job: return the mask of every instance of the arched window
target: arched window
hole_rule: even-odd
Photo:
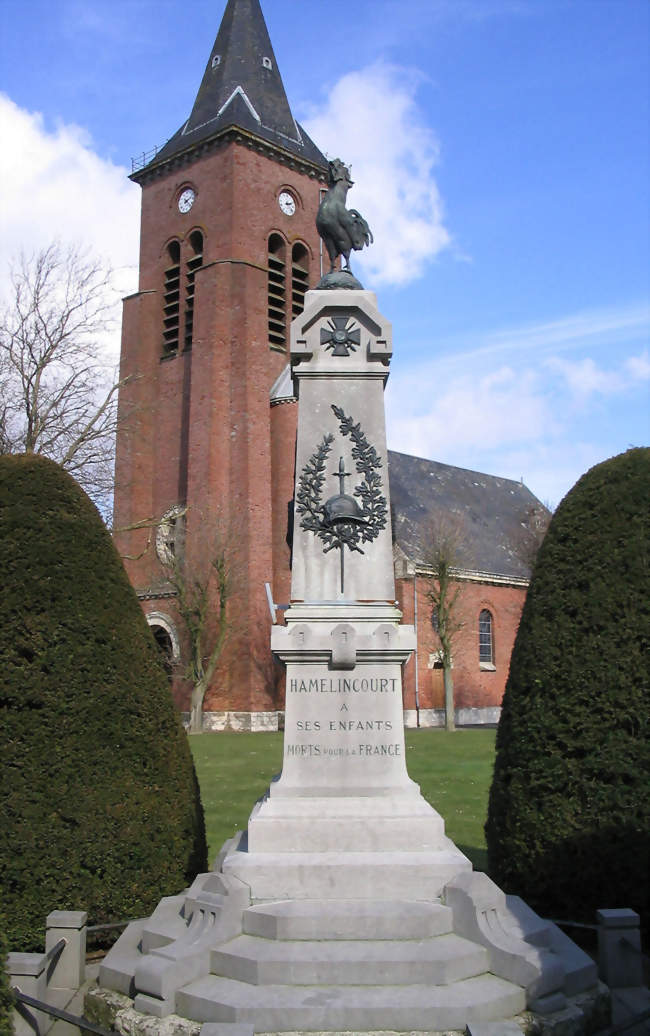
[[[174,239],[167,248],[168,265],[164,272],[163,313],[163,355],[173,355],[178,352],[179,336],[180,294],[180,243]]]
[[[170,617],[162,613],[155,611],[146,616],[149,625],[157,645],[161,652],[166,670],[170,679],[173,674],[174,666],[178,664],[180,660],[179,640],[176,629]]]
[[[171,677],[173,665],[173,647],[171,637],[169,633],[164,627],[160,626],[152,625],[151,628],[154,638],[161,654],[164,667],[169,677]]]
[[[200,231],[194,230],[189,237],[189,244],[190,256],[186,263],[186,285],[185,308],[185,329],[184,348],[188,349],[192,347],[193,333],[193,319],[195,284],[195,273],[201,266],[203,262],[203,236]]]
[[[481,665],[492,666],[494,665],[493,621],[491,611],[484,609],[480,611],[479,620],[479,661]]]
[[[292,247],[292,319],[304,311],[304,304],[305,294],[308,289],[309,265],[309,257],[307,249],[304,245],[297,243]]]
[[[273,234],[269,237],[268,248],[268,326],[269,344],[272,349],[280,351],[286,351],[286,261],[285,257],[286,251],[284,239],[278,234]]]

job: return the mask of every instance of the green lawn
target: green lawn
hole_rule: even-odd
[[[442,730],[406,730],[407,764],[410,776],[420,785],[423,794],[445,819],[447,834],[472,861],[476,869],[484,869],[487,860],[483,831],[494,756],[495,730],[463,730],[450,734]],[[200,785],[206,821],[210,864],[225,840],[244,827],[254,803],[264,793],[272,776],[282,769],[282,733],[227,733],[193,735],[190,739]]]

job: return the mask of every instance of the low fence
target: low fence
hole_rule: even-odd
[[[45,953],[9,952],[7,962],[10,986],[16,1000],[14,1012],[14,1036],[44,1036],[57,1021],[65,1023],[57,1028],[58,1036],[77,1036],[80,1029],[98,1036],[115,1036],[95,1024],[66,1009],[86,981],[86,946],[88,933],[108,929],[124,928],[130,921],[118,922],[114,924],[87,926],[87,913],[82,911],[53,911],[46,918]]]
[[[11,987],[17,1002],[14,1012],[15,1036],[45,1036],[57,1020],[65,1024],[58,1027],[59,1036],[74,1036],[79,1029],[101,1036],[115,1036],[100,1027],[65,1009],[86,981],[86,942],[88,933],[102,930],[123,928],[130,922],[124,921],[88,927],[86,911],[54,911],[47,916],[45,953],[8,953],[8,968]],[[645,986],[643,963],[649,959],[642,953],[638,913],[629,909],[605,909],[597,911],[598,924],[590,925],[560,920],[551,922],[563,927],[592,929],[598,932],[598,967],[600,979],[611,989],[628,989]],[[649,1010],[607,1029],[601,1036],[617,1036],[632,1031],[634,1026],[650,1018]]]

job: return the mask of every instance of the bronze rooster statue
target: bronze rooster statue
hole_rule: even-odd
[[[329,187],[320,204],[316,219],[317,230],[324,242],[331,262],[330,273],[334,272],[336,259],[340,254],[345,260],[344,271],[351,274],[349,258],[351,250],[359,250],[373,242],[373,236],[367,223],[357,210],[347,209],[345,204],[348,191],[353,184],[348,167],[339,159],[329,162]]]

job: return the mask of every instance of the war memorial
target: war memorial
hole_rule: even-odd
[[[211,872],[198,877],[188,891],[163,899],[149,919],[132,923],[104,959],[95,996],[130,1010],[131,1024],[141,1031],[180,1031],[209,1033],[390,1032],[501,1034],[524,1031],[515,1019],[550,1017],[566,1011],[583,1021],[599,994],[595,964],[553,924],[543,921],[519,899],[507,896],[479,872],[445,835],[443,820],[407,775],[402,716],[401,671],[414,646],[414,627],[403,624],[395,601],[383,394],[392,356],[392,327],[349,269],[349,253],[370,241],[370,229],[359,214],[345,207],[346,166],[337,161],[330,165],[330,188],[319,209],[318,226],[332,259],[332,270],[306,296],[304,310],[291,324],[291,370],[299,406],[290,605],[283,625],[273,625],[270,649],[287,669],[283,771],[252,810],[247,830],[224,845]],[[333,268],[339,254],[346,260],[343,270]]]
[[[188,546],[197,523],[213,521],[224,498],[241,514],[247,589],[242,601],[251,643],[230,660],[219,708],[262,718],[277,715],[260,675],[271,656],[285,668],[284,767],[251,813],[248,826],[222,847],[211,872],[199,875],[188,889],[162,899],[150,917],[130,924],[104,959],[85,1006],[88,1017],[108,1008],[119,1032],[248,1036],[253,1033],[467,1033],[471,1036],[507,1036],[518,1033],[586,1034],[603,993],[592,961],[552,923],[540,919],[520,898],[506,895],[445,836],[444,821],[410,778],[405,759],[403,669],[416,647],[416,627],[403,622],[396,591],[384,393],[392,359],[392,325],[350,269],[350,254],[372,244],[372,231],[361,214],[346,203],[353,182],[343,160],[327,161],[291,114],[258,0],[229,0],[189,120],[131,176],[143,189],[140,291],[125,302],[121,374],[145,373],[127,382],[124,402],[146,403],[156,420],[140,422],[137,441],[117,440],[116,524],[133,525],[142,514],[163,514],[165,536],[185,514]],[[168,621],[172,595],[155,582],[156,558],[129,541],[121,553],[135,557],[128,572],[150,621]],[[290,604],[268,635],[259,591],[272,571],[274,592]],[[318,253],[329,255],[330,270],[318,279]],[[262,665],[254,652],[264,639]]]
[[[405,667],[417,654],[418,627],[414,568],[411,613],[399,584],[397,524],[411,525],[412,511],[395,505],[399,484],[434,483],[433,462],[393,455],[393,480],[386,441],[384,393],[393,357],[392,325],[350,269],[350,255],[374,242],[369,224],[346,200],[353,183],[343,160],[327,161],[291,115],[258,0],[229,0],[190,118],[131,173],[143,189],[139,291],[124,301],[121,408],[140,414],[135,433],[125,420],[118,433],[115,504],[132,593],[119,556],[95,513],[144,634],[143,666],[120,684],[109,661],[99,663],[120,705],[134,688],[152,706],[148,743],[137,699],[104,750],[115,776],[116,826],[105,839],[75,804],[68,845],[79,827],[112,859],[93,870],[97,888],[110,891],[111,875],[149,886],[145,918],[100,926],[125,930],[98,966],[98,983],[85,972],[88,903],[48,913],[45,953],[10,953],[8,970],[20,998],[17,1035],[47,1031],[41,1008],[53,1009],[58,1034],[79,1027],[106,1036],[108,1028],[125,1036],[289,1036],[320,1033],[431,1036],[586,1036],[607,1024],[610,996],[592,960],[558,928],[479,871],[446,835],[444,821],[409,776],[405,752]],[[189,748],[140,610],[180,657],[173,590],[160,570],[178,548],[182,563],[196,559],[202,528],[214,528],[225,503],[240,519],[243,589],[237,604],[247,639],[229,654],[214,686],[213,717],[234,729],[275,729],[284,712],[283,769],[252,809],[246,829],[225,842],[207,873],[204,833],[196,781],[184,779],[172,737],[190,765]],[[488,565],[476,572],[475,615],[489,615],[489,658],[475,652],[474,664],[489,686],[496,669],[491,624],[514,635],[526,580]],[[605,981],[613,988],[642,985],[638,915],[631,909],[599,910]],[[166,794],[152,776],[145,800],[136,795],[142,780],[123,747],[126,728],[144,764],[156,753],[180,784]],[[200,825],[200,863],[156,872],[166,852],[189,847]],[[94,642],[115,655],[115,625],[95,642],[69,620],[74,639],[92,654]],[[56,1011],[68,996],[84,1001],[85,1018]],[[529,494],[509,486],[515,525]],[[144,677],[148,657],[161,680],[159,701]],[[137,625],[124,610],[121,633],[130,646]],[[109,579],[107,563],[96,566],[102,602]],[[497,493],[464,494],[466,504],[497,499],[504,487]],[[136,851],[134,828],[151,852],[147,863]],[[479,586],[489,577],[493,598],[488,612]],[[557,886],[564,868],[548,866],[543,877]],[[565,855],[564,875],[585,876]],[[516,747],[531,736],[527,712]],[[32,902],[46,891],[30,875]],[[283,670],[282,695],[267,674]],[[126,823],[122,799],[133,800],[133,819]],[[271,579],[270,623],[262,586]],[[175,834],[163,808],[176,807]],[[493,546],[506,547],[503,522]],[[81,716],[78,724],[86,744],[89,722]],[[56,896],[68,896],[57,873]],[[289,603],[276,615],[275,595]],[[411,510],[428,510],[419,495]]]

